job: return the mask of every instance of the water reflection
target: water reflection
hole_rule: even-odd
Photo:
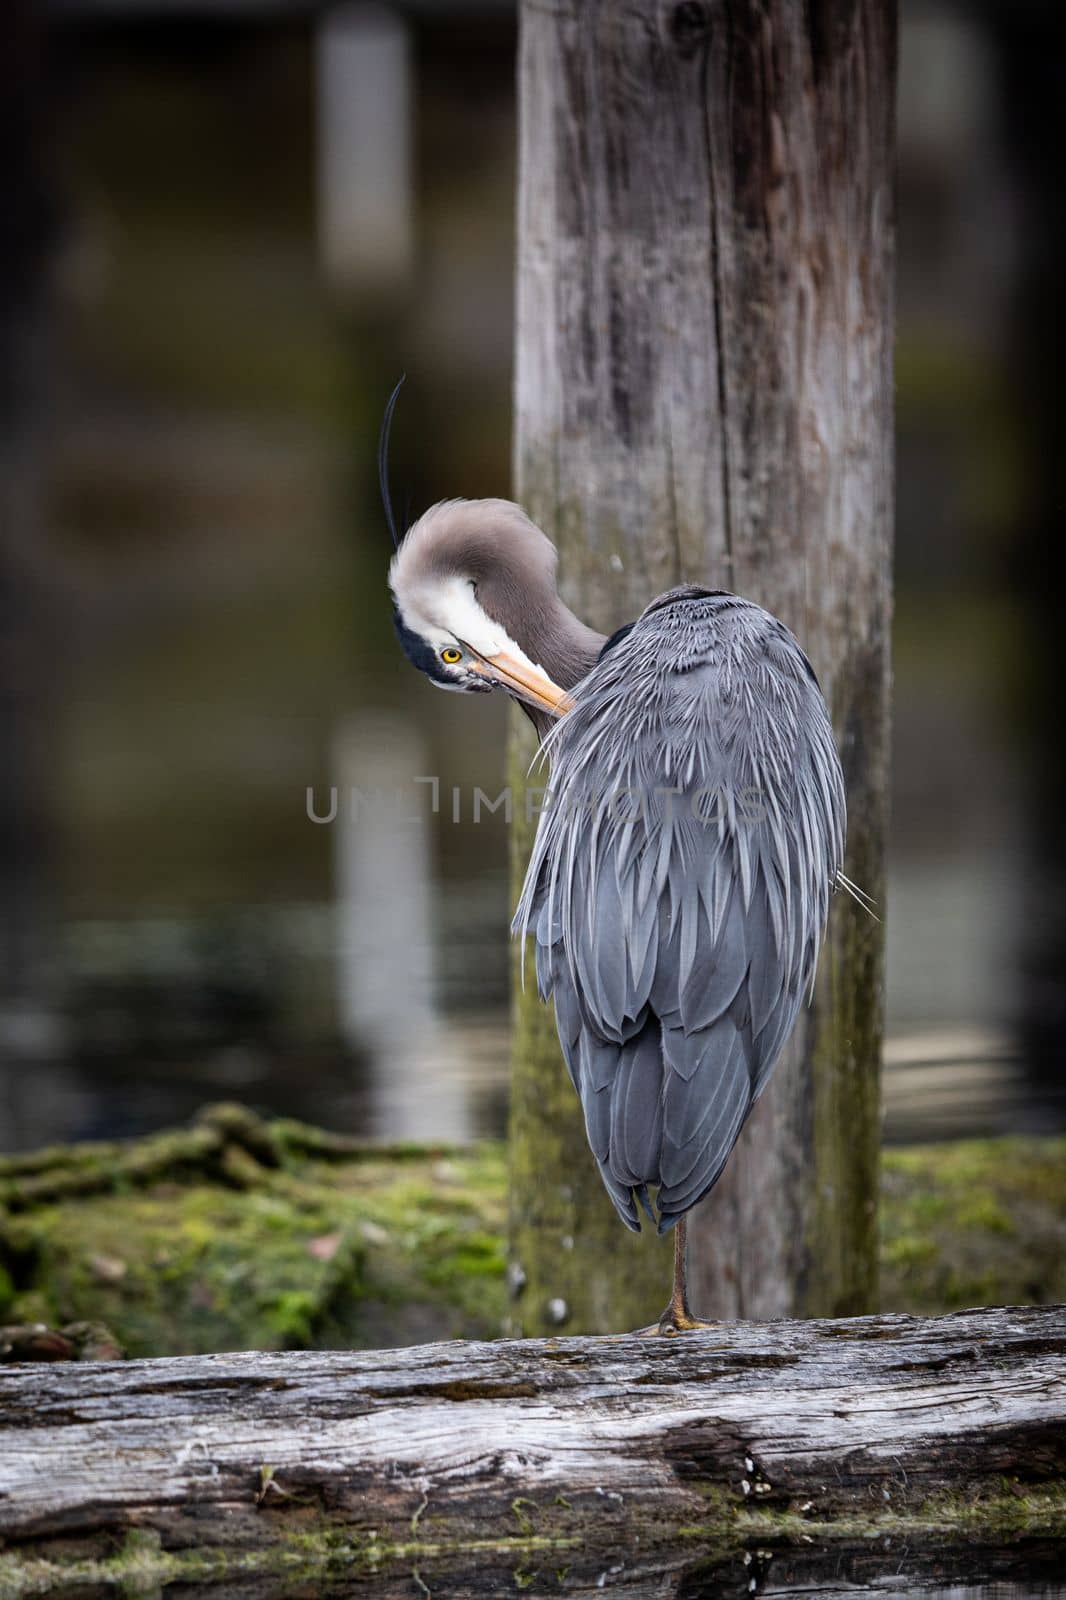
[[[486,1556],[473,1567],[442,1566],[438,1555],[409,1570],[399,1569],[373,1579],[373,1595],[396,1600],[430,1595],[436,1600],[495,1600],[496,1596],[521,1594],[531,1600],[549,1596],[591,1597],[607,1594],[618,1600],[747,1600],[754,1595],[779,1600],[825,1595],[837,1600],[959,1600],[1064,1600],[1061,1550],[1053,1541],[1024,1540],[1005,1547],[970,1546],[965,1552],[930,1541],[920,1552],[897,1540],[875,1540],[870,1547],[844,1546],[775,1550],[757,1547],[728,1559],[694,1559],[693,1549],[644,1557],[630,1550],[607,1563],[568,1551],[564,1565],[557,1553],[543,1565],[535,1552],[511,1554],[506,1562]],[[225,1583],[226,1600],[358,1600],[370,1592],[365,1578],[347,1582],[332,1569],[330,1575],[307,1579],[264,1576]],[[187,1600],[218,1600],[218,1583],[180,1583],[165,1589]],[[48,1600],[95,1600],[104,1590],[80,1584],[47,1591]]]
[[[235,1098],[268,1112],[374,1137],[472,1138],[501,1135],[505,1126],[509,1049],[506,1001],[506,933],[488,908],[504,899],[503,883],[491,877],[462,896],[440,900],[399,960],[392,946],[387,1004],[376,998],[365,1029],[350,1018],[346,1033],[335,1024],[336,981],[346,962],[336,934],[339,909],[329,905],[254,908],[219,918],[80,923],[69,930],[67,957],[71,977],[66,1012],[47,1052],[8,1052],[0,1068],[0,1144],[7,1150],[28,1149],[58,1140],[128,1137],[187,1120],[207,1101]],[[407,974],[422,969],[417,948],[448,951],[428,998],[404,1011]],[[368,909],[356,937],[373,939],[382,926]]]
[[[382,904],[392,905],[395,860],[380,819],[368,827],[354,861],[339,870],[339,883],[361,882],[358,897],[338,904],[256,907],[218,917],[78,922],[66,930],[67,1004],[31,1052],[10,1046],[0,1070],[0,1142],[6,1150],[26,1149],[58,1140],[131,1136],[186,1120],[206,1101],[235,1097],[263,1110],[375,1137],[500,1138],[505,1131],[509,1072],[507,887],[503,862],[466,883],[421,890],[403,903],[418,914],[390,927]],[[886,1042],[884,1138],[891,1144],[1066,1128],[1066,1083],[1032,1083],[1011,1031],[982,1026],[923,1024],[896,1028]],[[393,837],[408,841],[414,865],[421,850],[406,828]],[[359,997],[346,1011],[337,1004],[338,977],[342,994]]]
[[[466,1139],[471,1135],[463,1076],[442,1069],[435,1000],[434,883],[431,872],[426,813],[411,802],[416,790],[409,780],[428,766],[427,754],[414,726],[398,716],[364,714],[342,722],[333,739],[336,813],[333,828],[336,912],[337,1013],[342,1037],[350,1049],[367,1052],[371,1092],[364,1116],[375,1133],[394,1138]]]

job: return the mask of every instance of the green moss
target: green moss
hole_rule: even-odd
[[[888,1151],[884,1154],[881,1217],[882,1307],[926,1314],[988,1303],[1050,1303],[1066,1299],[1066,1138],[1003,1138]]]
[[[795,1542],[800,1539],[823,1541],[906,1535],[916,1542],[926,1537],[948,1540],[963,1537],[990,1543],[1025,1537],[1059,1537],[1066,1533],[1066,1486],[1055,1483],[1018,1492],[1019,1486],[1005,1481],[1001,1489],[940,1494],[912,1503],[859,1509],[829,1518],[812,1518],[791,1508],[743,1507],[736,1512],[733,1529],[742,1544]]]
[[[131,1355],[152,1356],[237,1348],[378,1347],[452,1336],[493,1337],[501,1331],[506,1313],[504,1232],[507,1201],[506,1151],[499,1145],[444,1151],[409,1146],[384,1152],[291,1123],[265,1123],[229,1107],[213,1111],[191,1128],[127,1146],[74,1147],[0,1163],[14,1212],[0,1211],[0,1314],[5,1322],[104,1322]],[[882,1306],[928,1314],[972,1304],[1066,1300],[1066,1138],[975,1141],[884,1153],[881,1240]],[[577,1196],[542,1197],[535,1212],[516,1220],[519,1237],[540,1241],[542,1286],[580,1303],[564,1232],[580,1225]],[[612,1212],[604,1248],[638,1293],[648,1291],[639,1253],[661,1242],[624,1237]],[[515,1309],[524,1322],[529,1287]],[[662,1251],[664,1294],[669,1263]]]
[[[121,1147],[108,1147],[104,1168],[77,1167],[80,1188],[45,1203],[28,1203],[21,1192],[19,1212],[0,1225],[0,1263],[12,1284],[3,1315],[9,1321],[103,1321],[132,1356],[195,1353],[223,1349],[400,1344],[431,1336],[494,1336],[500,1329],[504,1308],[504,1168],[502,1151],[493,1145],[461,1152],[376,1153],[354,1145],[346,1159],[305,1154],[298,1145],[318,1147],[312,1129],[305,1140],[276,1138],[270,1123],[230,1124],[214,1112],[200,1126],[225,1127],[221,1146],[207,1145],[199,1172],[185,1157],[171,1170],[142,1158],[148,1141],[135,1146],[144,1182],[116,1185],[109,1179]],[[33,1172],[41,1193],[55,1192],[54,1176],[73,1170],[69,1160]]]
[[[811,1181],[808,1188],[807,1261],[796,1313],[809,1316],[855,1316],[876,1311],[878,1290],[877,1211],[880,1149],[880,1064],[882,1031],[881,961],[883,928],[849,897],[839,896],[832,913],[810,1021]],[[850,865],[876,899],[882,896],[882,866],[867,831],[852,830]]]
[[[883,1242],[881,1259],[883,1268],[889,1266],[904,1271],[930,1263],[937,1257],[937,1246],[930,1238],[906,1236],[895,1239],[887,1239]]]
[[[283,1534],[260,1548],[228,1550],[205,1548],[165,1549],[155,1530],[129,1530],[119,1548],[105,1555],[69,1557],[0,1554],[0,1600],[22,1600],[89,1587],[125,1597],[154,1596],[171,1584],[207,1586],[220,1581],[246,1578],[289,1583],[367,1577],[377,1563],[371,1542],[345,1530],[328,1528]],[[272,1585],[268,1592],[279,1593]]]

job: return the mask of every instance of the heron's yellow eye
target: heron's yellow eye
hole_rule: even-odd
[[[461,660],[462,654],[459,649],[448,647],[441,650],[441,659],[448,664],[453,664],[457,663]]]

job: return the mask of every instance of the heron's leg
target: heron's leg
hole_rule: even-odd
[[[674,1228],[674,1259],[673,1288],[670,1301],[658,1321],[634,1331],[641,1336],[664,1335],[674,1335],[683,1332],[714,1327],[714,1323],[701,1320],[693,1316],[688,1306],[686,1268],[687,1218],[682,1217]]]
[[[687,1242],[687,1217],[682,1217],[674,1228],[674,1263],[673,1286],[671,1298],[658,1323],[658,1333],[669,1334],[709,1327],[714,1325],[694,1317],[689,1308],[687,1294],[686,1252]]]

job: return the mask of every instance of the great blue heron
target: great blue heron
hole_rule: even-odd
[[[609,1195],[626,1227],[640,1231],[640,1207],[661,1234],[676,1226],[672,1298],[657,1326],[665,1333],[700,1326],[687,1305],[684,1219],[720,1176],[750,1110],[765,1086],[811,985],[833,889],[857,890],[842,874],[845,821],[844,784],[830,721],[814,672],[790,630],[751,600],[697,585],[677,587],[651,601],[637,620],[607,638],[580,622],[556,593],[556,549],[517,504],[498,499],[445,501],[429,509],[397,540],[382,454],[382,488],[396,549],[389,572],[399,638],[410,659],[440,687],[467,692],[502,688],[529,712],[551,762],[550,802],[541,817],[512,931],[535,936],[538,990],[553,1000],[563,1053],[584,1109],[587,1137]]]

